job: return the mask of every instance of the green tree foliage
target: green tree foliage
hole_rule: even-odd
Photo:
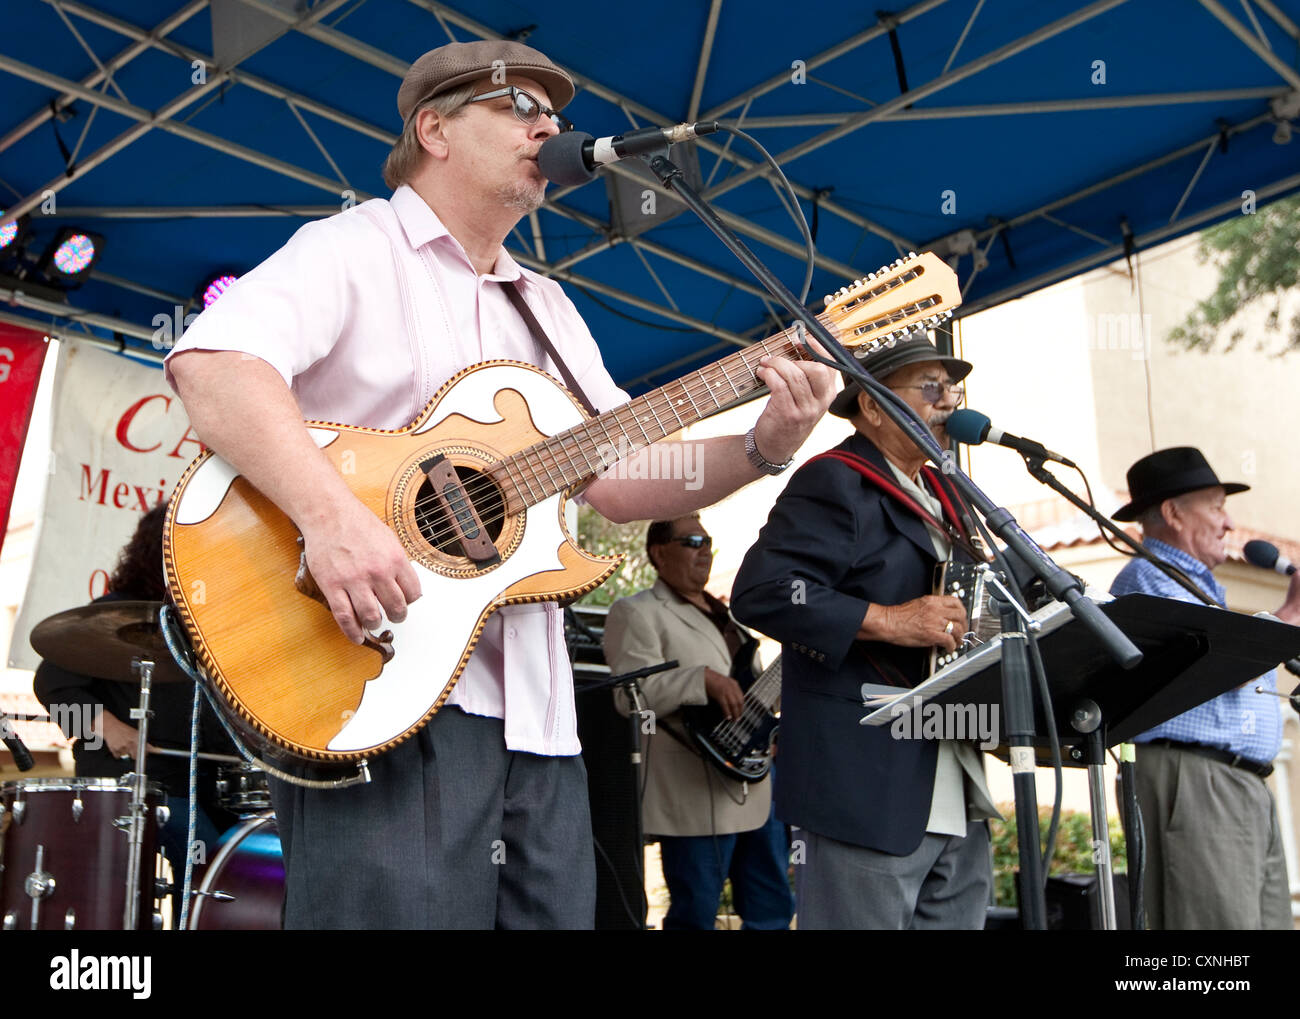
[[[1058,831],[1056,849],[1050,867],[1050,874],[1085,874],[1094,872],[1091,820],[1085,812],[1063,810]],[[995,898],[997,905],[1015,907],[1018,899],[1015,884],[1015,872],[1018,868],[1018,838],[1014,804],[997,804],[1005,820],[990,822],[994,862]],[[1118,873],[1127,870],[1126,848],[1119,819],[1109,816],[1109,839],[1113,870]],[[1043,805],[1039,809],[1040,845],[1045,843],[1051,816],[1051,808]]]
[[[1300,311],[1293,315],[1284,330],[1282,320],[1284,297],[1300,283],[1300,195],[1270,203],[1253,214],[1240,214],[1202,233],[1196,257],[1203,263],[1214,259],[1220,272],[1217,288],[1205,299],[1200,301],[1182,324],[1170,331],[1169,339],[1188,348],[1207,352],[1214,349],[1222,330],[1242,309],[1261,299],[1272,299],[1265,325],[1267,333],[1286,336],[1279,353],[1300,348]],[[1231,349],[1243,339],[1246,331],[1239,323],[1227,336],[1226,349]],[[1267,345],[1261,336],[1258,346],[1263,350]]]
[[[590,552],[607,555],[623,554],[627,557],[619,570],[603,585],[581,599],[581,604],[608,605],[621,598],[653,586],[657,575],[645,552],[646,521],[615,525],[587,506],[580,506],[579,511],[579,543]]]

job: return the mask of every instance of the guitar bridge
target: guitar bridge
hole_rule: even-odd
[[[458,541],[465,556],[479,566],[493,565],[501,561],[501,556],[467,493],[453,464],[444,454],[438,454],[419,465],[431,484],[433,497],[450,526],[451,533],[445,537],[440,534],[438,545],[445,553],[448,545]]]

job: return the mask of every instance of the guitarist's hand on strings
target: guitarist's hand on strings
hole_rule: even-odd
[[[378,631],[385,617],[392,622],[403,622],[407,613],[407,605],[420,597],[421,592],[418,578],[401,544],[391,529],[360,502],[354,499],[341,501],[334,513],[303,529],[308,567],[342,632],[354,643],[362,643],[364,631]]]
[[[968,624],[965,608],[958,598],[948,595],[928,595],[890,607],[873,603],[869,606],[858,635],[860,639],[880,641],[906,647],[937,647],[946,652],[954,651],[962,634],[966,632]]]
[[[737,681],[733,678],[706,667],[705,672],[705,686],[708,697],[717,703],[727,720],[734,720],[742,717],[744,706],[744,694]]]
[[[784,357],[764,358],[755,374],[771,391],[769,403],[755,425],[755,441],[761,455],[771,463],[784,463],[792,457],[824,414],[837,393],[837,373],[827,366],[811,361],[792,361]]]

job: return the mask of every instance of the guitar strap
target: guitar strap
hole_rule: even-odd
[[[891,474],[887,475],[862,457],[845,450],[830,450],[810,458],[809,463],[823,459],[832,459],[843,463],[870,481],[875,486],[913,514],[936,529],[949,535],[951,539],[978,562],[986,558],[975,546],[971,538],[971,530],[965,513],[961,508],[961,499],[954,486],[937,471],[927,465],[922,470],[942,508],[945,520],[938,519],[902,488]]]
[[[558,368],[568,388],[577,398],[589,415],[596,417],[598,413],[548,337],[522,295],[522,278],[511,284],[503,284],[503,288],[507,296],[527,325],[533,337]]]

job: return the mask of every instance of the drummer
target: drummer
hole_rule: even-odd
[[[133,771],[138,732],[129,720],[131,710],[139,705],[139,685],[89,677],[62,668],[47,660],[38,667],[32,684],[35,694],[72,740],[76,777],[118,778]],[[95,602],[122,600],[166,601],[167,593],[162,567],[162,540],[166,503],[143,514],[109,581],[107,593]],[[145,766],[148,779],[164,786],[170,817],[159,833],[159,841],[178,881],[185,865],[188,821],[188,760],[151,753]],[[189,751],[193,686],[188,683],[156,683],[150,694],[149,746]],[[216,767],[201,761],[198,773],[199,799],[195,837],[201,846],[195,857],[196,863],[212,859],[221,833],[238,821],[235,815],[217,806],[215,785]],[[233,756],[236,751],[205,700],[200,721],[200,750]],[[84,723],[88,731],[74,731]]]

